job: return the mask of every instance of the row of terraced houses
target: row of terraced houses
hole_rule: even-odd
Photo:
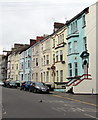
[[[54,29],[52,34],[50,35],[37,36],[36,39],[30,39],[30,45],[24,44],[14,44],[14,48],[12,48],[10,52],[7,52],[7,55],[2,58],[3,63],[1,61],[1,67],[2,77],[4,80],[25,81],[34,81],[43,82],[45,83],[52,88],[64,89],[66,92],[71,91],[74,93],[83,93],[94,94],[98,94],[98,91],[96,87],[96,80],[97,82],[96,75],[96,42],[98,38],[97,34],[98,32],[98,2],[86,8],[70,20],[68,22],[67,20],[65,24],[55,22],[54,25]],[[3,70],[2,68],[2,64],[7,62],[6,66],[3,66]]]

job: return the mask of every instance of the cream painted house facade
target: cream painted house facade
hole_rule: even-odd
[[[32,80],[38,82],[40,82],[41,81],[40,76],[40,63],[41,65],[40,60],[40,45],[38,41],[37,43],[35,43],[32,47]]]
[[[15,80],[15,72],[14,68],[15,60],[15,56],[13,52],[12,51],[8,57],[8,61],[7,74],[7,80]]]
[[[58,29],[56,29],[56,31],[52,33],[54,34],[49,35],[42,40],[37,42],[37,43],[32,46],[32,80],[38,82],[43,82],[49,86],[53,88],[61,88],[66,87],[67,77],[67,42],[66,38],[67,34],[67,29],[65,25],[63,25],[65,26]]]
[[[52,62],[51,66],[53,67],[52,72],[52,80],[55,84],[54,83],[56,89],[57,88],[66,88],[67,76],[68,76],[67,67],[67,39],[66,41],[67,33],[67,28],[65,25],[59,29],[52,34],[51,36],[52,46],[51,44],[52,48]]]
[[[52,87],[54,83],[53,84],[52,77],[52,72],[51,68],[52,62],[52,43],[50,35],[49,37],[48,35],[45,39],[40,42],[40,56],[41,54],[40,60],[41,64],[40,68],[41,72],[40,70],[41,80],[41,82],[43,82],[49,86],[51,86]]]
[[[7,72],[7,78],[8,82],[10,80],[16,81],[21,79],[19,77],[20,65],[19,61],[20,59],[20,54],[19,53],[21,50],[25,45],[21,44],[14,44],[14,48],[12,48],[12,49],[9,55],[8,56]]]

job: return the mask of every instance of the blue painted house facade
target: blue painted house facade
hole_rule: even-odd
[[[69,21],[68,20],[66,24],[68,28],[67,36],[68,50],[68,78],[67,91],[70,90],[72,92],[74,92],[74,88],[80,84],[83,83],[84,80],[91,80],[91,74],[88,73],[89,65],[89,55],[90,55],[88,50],[87,47],[87,36],[85,34],[86,23],[86,19],[85,18],[86,14],[88,14],[88,8],[85,9],[80,13],[73,18]]]
[[[31,59],[32,51],[30,46],[25,48],[20,52],[20,74],[19,72],[20,76],[20,81],[30,81],[31,79],[32,74],[31,71],[31,62],[32,60]]]
[[[29,48],[28,49],[24,51],[25,56],[24,60],[25,59],[24,61],[26,62],[24,63],[25,65],[24,64],[25,68],[25,81],[31,81],[32,72],[31,71],[31,65],[32,61],[31,58],[32,52],[31,47]]]

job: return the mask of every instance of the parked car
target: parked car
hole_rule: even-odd
[[[27,81],[26,83],[25,81],[24,88],[25,92],[27,89],[28,91],[32,82],[31,81]]]
[[[6,87],[9,87],[9,81],[4,81],[4,85],[2,86]]]
[[[0,86],[4,86],[4,82],[0,80]]]
[[[20,90],[24,90],[26,81],[23,81],[20,86]]]
[[[17,86],[16,81],[10,81],[7,86],[10,88],[17,88]]]
[[[29,90],[30,86],[30,84],[33,82],[29,81],[23,81],[25,82],[21,83],[20,90],[26,90],[24,91]]]
[[[41,93],[49,93],[49,87],[44,84],[45,83],[39,82],[32,82],[30,86],[29,91],[31,92],[38,93],[36,92]]]

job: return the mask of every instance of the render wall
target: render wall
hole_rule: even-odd
[[[97,81],[96,76],[96,46],[97,34],[96,36],[97,32],[96,30],[98,27],[96,21],[98,21],[98,16],[97,18],[98,14],[97,16],[98,13],[96,13],[96,4],[93,4],[93,5],[89,7],[89,12],[90,13],[86,14],[86,22],[85,35],[87,38],[87,45],[88,53],[90,53],[89,60],[89,69],[88,73],[91,74],[92,80],[85,80],[79,84],[80,85],[74,87],[74,93],[78,93],[93,94],[98,94],[98,91],[96,87],[96,79]],[[97,10],[98,8],[98,2],[97,4]]]
[[[96,18],[98,20],[96,17],[98,16],[96,13],[96,4],[93,5],[89,7],[89,12],[86,16],[86,20],[87,24],[86,28],[85,33],[87,37],[87,44],[88,52],[90,53],[89,62],[89,74],[90,72],[92,76],[92,80],[91,85],[87,86],[90,87],[90,89],[92,89],[94,93],[98,93],[98,91],[96,91],[96,39],[97,41],[96,34],[97,34],[96,29]]]

